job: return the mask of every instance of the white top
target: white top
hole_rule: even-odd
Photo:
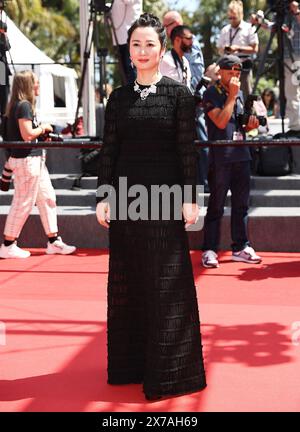
[[[142,14],[142,10],[143,0],[115,0],[112,7],[111,14],[112,20],[114,27],[116,33],[117,41],[115,39],[113,34],[113,45],[123,45],[127,43],[127,33],[129,29],[135,20]]]
[[[256,27],[252,27],[252,25],[242,20],[238,27],[234,28],[229,24],[224,27],[221,31],[219,38],[217,42],[217,48],[223,48],[226,46],[234,45],[243,46],[247,46],[260,43],[259,42],[257,33],[255,33]],[[246,55],[246,53],[239,54],[235,54],[242,57]]]
[[[186,69],[186,82],[184,82],[184,78],[182,69],[181,68],[179,64],[176,68],[176,66],[171,51],[167,51],[164,56],[160,64],[160,70],[161,74],[170,78],[174,79],[174,80],[187,85],[191,90],[191,72],[188,60],[183,56],[182,59],[184,68]]]

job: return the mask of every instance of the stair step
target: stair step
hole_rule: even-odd
[[[262,190],[252,190],[250,194],[250,206],[255,207],[295,207],[300,206],[300,190]],[[96,203],[96,189],[82,189],[78,190],[62,189],[56,189],[56,198],[58,206],[88,206],[95,207]],[[13,189],[11,189],[7,192],[0,192],[0,205],[10,205],[13,195]],[[204,205],[207,206],[208,202],[209,194],[202,194],[201,197],[204,198]],[[231,198],[230,190],[227,196],[225,205],[230,206]]]
[[[275,251],[300,252],[300,247],[299,229],[300,219],[300,207],[258,207],[249,209],[249,234],[251,242],[257,251]],[[66,206],[57,208],[58,216],[59,231],[64,240],[69,244],[73,244],[80,248],[108,248],[109,244],[108,239],[108,231],[99,225],[96,219],[95,212],[95,208],[87,206]],[[21,247],[45,247],[47,240],[40,221],[36,206],[25,225],[22,231],[18,242]],[[224,217],[222,221],[220,250],[229,250],[231,242],[230,233],[230,208],[226,207]],[[189,241],[191,249],[200,249],[203,241],[203,231],[188,232]],[[5,219],[10,207],[2,205],[0,208],[0,234],[4,229]],[[202,214],[205,215],[206,209],[202,209]]]
[[[251,176],[251,189],[254,190],[264,189],[265,190],[272,190],[277,189],[281,190],[292,189],[300,189],[300,174],[293,174],[288,176],[273,177]]]
[[[249,217],[291,217],[300,218],[300,207],[249,207]],[[95,206],[57,206],[57,214],[60,216],[78,216],[95,215]],[[11,205],[0,205],[0,215],[7,215]],[[231,212],[231,208],[227,206],[224,209],[224,215],[229,216]],[[39,215],[38,208],[34,207],[31,214],[34,215]],[[205,216],[207,208],[206,206],[202,208],[201,214]]]
[[[251,189],[254,190],[265,189],[263,190],[272,189],[278,189],[282,190],[291,189],[300,189],[300,174],[294,174],[287,176],[273,177],[251,176]],[[63,174],[51,174],[50,176],[54,187],[60,189],[64,188],[69,189],[73,186],[75,179],[79,177],[79,173],[78,175],[71,174],[67,176]],[[92,176],[90,177],[82,177],[81,182],[81,189],[96,189],[97,185],[97,177]]]
[[[287,176],[275,177],[271,177],[251,176],[251,190],[272,190],[276,189],[281,190],[295,190],[300,189],[300,174],[294,174]],[[53,185],[55,189],[71,189],[75,181],[79,178],[80,174],[50,174],[51,180]],[[80,189],[92,189],[96,190],[97,186],[97,177],[93,176],[89,177],[82,177],[80,184]]]

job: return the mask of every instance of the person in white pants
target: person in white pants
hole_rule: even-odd
[[[55,194],[45,162],[45,150],[36,148],[11,149],[11,154],[6,165],[12,170],[14,178],[14,195],[11,207],[7,217],[4,232],[4,241],[0,249],[0,258],[26,258],[30,256],[30,252],[17,247],[17,240],[24,225],[34,206],[37,205],[40,215],[43,227],[48,238],[46,254],[72,254],[77,247],[66,245],[58,235],[56,204]],[[37,76],[30,71],[25,71],[15,74],[13,82],[11,96],[6,113],[7,120],[6,141],[35,141],[39,136],[52,131],[52,126],[48,124],[37,125],[35,119],[35,104],[36,98],[39,94],[39,82]]]

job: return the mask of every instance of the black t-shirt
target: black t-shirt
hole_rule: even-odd
[[[237,115],[243,113],[243,95],[240,90],[237,96],[236,101],[232,116],[224,129],[218,128],[208,115],[209,111],[218,108],[223,109],[227,99],[227,95],[224,89],[217,85],[209,87],[204,93],[203,98],[203,103],[207,127],[208,137],[209,140],[233,140],[234,132],[241,132],[245,139],[245,134],[238,124],[237,119]],[[236,146],[220,146],[210,147],[210,151],[209,153],[211,161],[219,163],[225,163],[251,160],[250,152],[248,146]]]
[[[27,119],[32,121],[33,128],[37,127],[36,121],[35,121],[30,102],[26,101],[18,102],[13,106],[7,121],[7,141],[24,141],[22,137],[20,132],[18,120],[21,119]],[[34,148],[18,149],[14,148],[16,149],[11,149],[11,156],[17,158],[24,158],[28,156],[39,156],[43,154],[43,150],[39,148]]]

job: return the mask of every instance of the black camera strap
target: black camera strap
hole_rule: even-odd
[[[177,70],[179,66],[182,72],[183,80],[182,84],[187,84],[187,69],[184,65],[183,61],[179,56],[176,51],[172,48],[171,50],[171,54],[173,58],[176,68]]]
[[[232,35],[232,28],[230,28],[229,37],[230,35],[229,45],[231,46],[233,41],[235,38],[237,34],[241,29],[239,26]]]

